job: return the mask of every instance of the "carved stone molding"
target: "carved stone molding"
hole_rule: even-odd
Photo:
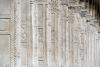
[[[93,17],[89,14],[87,14],[86,17],[87,18],[87,22],[91,22],[90,21],[92,18]]]
[[[20,52],[21,38],[21,20],[20,15],[21,17],[20,10],[20,0],[14,0],[14,67],[16,67],[20,66]]]
[[[27,38],[27,25],[26,24],[22,24],[21,26],[22,32],[21,37],[22,41],[24,41],[25,42]]]
[[[59,0],[51,0],[51,10],[54,11],[61,11],[59,9],[61,8],[59,8],[60,6],[61,1]]]
[[[87,13],[87,10],[83,9],[82,11],[81,9],[81,17],[86,17]]]
[[[75,12],[81,12],[82,8],[83,9],[82,5],[75,5]]]

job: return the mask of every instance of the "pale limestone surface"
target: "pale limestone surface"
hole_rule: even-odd
[[[78,0],[0,0],[0,67],[100,67],[100,41],[100,30],[99,25],[95,19],[89,13],[88,15],[87,10],[85,10],[83,5],[78,3]]]

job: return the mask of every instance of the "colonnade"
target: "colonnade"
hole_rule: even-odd
[[[99,27],[99,23],[89,14],[88,13],[86,9],[80,4],[76,1],[69,1],[69,4],[61,4],[61,1],[59,0],[51,0],[53,1],[48,1],[44,2],[38,1],[33,4],[34,8],[32,11],[33,12],[32,16],[33,14],[32,19],[34,16],[33,22],[32,20],[33,26],[33,46],[33,53],[34,57],[33,62],[34,60],[33,66],[36,67],[99,67],[100,60],[99,57],[100,52],[99,54],[100,48],[99,50],[100,43],[99,34],[100,34],[98,31]]]
[[[31,67],[100,67],[100,56],[99,58],[100,52],[100,36],[99,23],[90,15],[92,14],[88,14],[88,11],[82,5],[78,3],[80,1],[76,0],[66,0],[67,3],[62,3],[63,0],[42,0],[31,0],[30,3],[30,21],[29,21],[31,24],[30,28],[32,36],[30,40],[31,40],[31,48],[29,56],[29,58],[31,53],[31,57],[29,61],[30,61],[30,64],[27,64]],[[15,60],[15,66],[18,65],[17,67],[19,67],[21,63],[17,63],[19,59],[18,57],[18,60]],[[15,35],[18,35],[18,33],[16,34],[15,32]],[[17,42],[20,43],[20,40]],[[15,22],[16,23],[17,23],[16,19]],[[20,27],[20,24],[16,24],[19,25]],[[16,28],[15,31],[16,33]],[[30,47],[29,45],[28,47]],[[16,15],[16,12],[15,13]],[[16,44],[15,45],[16,47]],[[15,57],[16,59],[16,56]]]

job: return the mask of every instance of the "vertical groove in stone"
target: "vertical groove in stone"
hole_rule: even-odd
[[[80,12],[81,10],[74,6],[77,4],[75,2],[69,3],[68,16],[66,17],[59,16],[64,14],[60,14],[60,11],[63,11],[58,7],[62,6],[60,4],[60,0],[52,0],[50,4],[49,4],[45,2],[45,5],[43,2],[43,8],[45,8],[47,4],[47,9],[43,9],[43,17],[42,17],[44,25],[39,28],[38,19],[38,9],[37,4],[39,3],[40,5],[40,2],[37,3],[36,1],[32,2],[31,3],[31,7],[32,15],[31,17],[32,25],[33,43],[32,48],[33,46],[33,51],[32,66],[37,67],[39,66],[39,64],[43,66],[51,67],[51,66],[55,67],[59,66],[60,67],[80,67],[92,67],[90,66],[96,67],[94,66],[99,67],[99,62],[100,60],[98,60],[99,58],[98,54],[99,50],[98,45],[98,31],[95,25],[90,25],[90,22],[91,18],[87,17],[89,15],[82,17],[80,16]],[[20,15],[20,4],[19,0],[14,0],[14,66],[16,67],[20,67],[20,46],[21,42],[20,38],[21,32],[21,25],[20,20],[21,22]],[[37,51],[42,49],[38,48],[42,45],[38,44],[39,43],[38,41],[38,30],[40,29],[43,28],[42,33],[44,37],[44,39],[43,37],[40,39],[41,41],[40,43],[43,42],[46,44],[44,45],[45,49],[43,48],[43,55],[46,55],[42,57],[43,58],[41,61],[41,57],[39,58],[38,54],[39,52]],[[67,17],[68,18],[68,22],[67,20],[66,23],[64,21]],[[82,27],[84,22],[84,30],[81,26],[82,24]],[[64,24],[65,25],[66,33],[64,29]],[[41,63],[42,60],[45,63]],[[94,33],[90,33],[93,31],[94,31]],[[47,14],[46,17],[44,14]],[[50,21],[53,20],[53,23]],[[83,21],[84,19],[85,17],[85,21]],[[76,12],[73,11],[77,10],[76,11]],[[55,18],[52,18],[53,16]],[[42,38],[43,38],[43,40],[42,42]],[[66,43],[66,44],[63,43],[67,42]],[[65,7],[64,5],[63,7]],[[51,16],[52,13],[52,17]],[[62,19],[62,23],[61,21]],[[48,13],[45,13],[46,12]],[[92,29],[94,30],[91,30]],[[41,34],[41,31],[40,32]],[[46,34],[43,34],[44,33]],[[91,42],[92,41],[94,42]]]
[[[60,22],[60,11],[59,12],[60,8],[59,7],[60,7],[60,0],[51,0],[51,47],[53,48],[51,49],[51,58],[53,58],[51,59],[51,65],[55,67],[59,66],[59,62],[61,61],[59,60],[60,58],[59,58],[59,22]],[[55,18],[52,18],[52,16]],[[52,22],[52,21],[54,21]],[[54,22],[54,23],[53,22]],[[54,26],[53,25],[54,25]],[[52,55],[53,54],[53,55]]]
[[[51,67],[51,14],[50,3],[48,1],[46,11],[47,12],[46,19],[47,17],[46,22],[47,22],[46,25],[46,31],[47,35],[46,33],[47,37],[46,35],[47,40],[46,45],[47,43],[47,67]]]
[[[33,62],[32,66],[37,67],[38,67],[38,13],[37,9],[38,9],[37,5],[37,1],[35,0],[34,0],[32,6],[31,5],[32,9],[32,18],[31,16],[32,20],[32,30],[33,38],[32,36],[33,40],[33,46],[32,44],[33,48]]]

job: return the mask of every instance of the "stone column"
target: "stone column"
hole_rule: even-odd
[[[60,39],[59,41],[59,29],[60,15],[60,9],[59,11],[60,5],[60,0],[52,0],[51,3],[51,49],[52,47],[51,52],[51,63],[52,67],[60,66],[59,65],[59,55],[60,57],[59,53],[60,55],[59,51],[60,47],[59,46]]]
[[[93,40],[92,42],[93,37],[92,33],[93,33],[92,29],[92,25],[90,25],[90,47],[89,45],[90,51],[90,67],[92,67],[92,45],[93,43],[92,44]]]
[[[86,29],[85,31],[86,25],[86,17],[87,11],[84,9],[82,9],[81,12],[82,22],[80,22],[80,28],[82,32],[81,43],[83,46],[82,45],[83,52],[82,57],[81,57],[83,62],[82,62],[81,66],[86,67],[87,63],[86,61],[87,57],[86,58],[87,54],[87,50],[86,39],[86,31],[85,33]],[[84,64],[84,65],[83,66],[83,64]]]
[[[80,61],[79,49],[80,49],[79,44],[80,46],[79,39],[79,23],[78,18],[79,20],[79,14],[77,13],[75,13],[75,17],[73,25],[73,67],[76,66],[80,66],[79,63],[80,65],[79,59]]]
[[[58,52],[59,50],[58,54],[59,52],[59,67],[62,67],[63,65],[63,24],[64,24],[62,19],[61,18],[59,25],[59,47]]]
[[[48,0],[38,0],[38,52],[39,50],[38,55],[38,63],[39,67],[47,67],[48,61],[48,57],[49,59],[48,54],[49,56],[48,52],[49,52],[51,48],[50,44],[52,44],[49,42],[52,42],[47,40],[52,38],[50,38],[51,36],[51,29],[50,31],[51,27],[51,20],[50,22],[51,18],[52,17],[48,17],[52,14],[50,14],[51,10],[50,11],[51,7],[50,9],[50,2],[49,4],[47,3],[51,1]]]
[[[82,50],[83,46],[82,45],[84,44],[81,44],[81,37],[83,37],[85,35],[80,32],[82,32],[80,28],[80,24],[83,22],[82,19],[81,15],[80,15],[82,7],[81,5],[75,5],[75,17],[73,25],[73,30],[74,28],[73,35],[73,66],[77,66],[81,67],[81,65],[82,59],[81,61],[83,53],[83,48]],[[83,41],[83,40],[82,39],[82,41]],[[81,56],[81,54],[82,54],[82,55]]]
[[[64,14],[63,19],[63,60],[64,64],[63,62],[63,67],[66,67],[66,23],[67,19],[68,7],[67,5],[62,5],[65,7],[63,11],[64,11],[64,12],[63,16]]]
[[[86,17],[87,11],[85,10],[81,10],[81,15],[82,19],[80,23],[80,38],[81,50],[81,67],[86,67],[86,50],[87,52],[85,41],[85,29],[86,19],[85,15]]]
[[[93,33],[94,31],[93,37],[94,35],[93,40],[93,67],[95,67],[95,63],[94,65],[95,59],[95,27],[93,25]]]
[[[91,45],[91,40],[90,42],[91,38],[90,34],[91,28],[90,29],[91,26],[90,25],[91,15],[89,14],[88,13],[86,19],[87,17],[87,39],[88,37],[87,46],[87,64],[88,62],[87,66],[90,67],[91,62],[90,64],[91,60],[90,62],[91,57],[90,53],[91,47],[90,49]]]
[[[69,27],[68,25],[69,28],[68,29],[69,33],[68,31],[69,38],[68,36],[69,39],[67,40],[69,41],[68,45],[69,53],[68,52],[69,56],[69,59],[68,64],[69,62],[68,66],[69,65],[68,67],[72,67],[73,65],[73,61],[74,63],[73,58],[73,42],[74,38],[73,40],[73,34],[74,30],[73,25],[75,17],[74,13],[75,15],[74,11],[75,13],[75,6],[76,2],[72,1],[73,2],[69,2],[68,9],[68,21]],[[77,38],[77,31],[75,33]],[[76,63],[77,63],[78,60],[75,60]],[[77,51],[76,49],[75,53]],[[77,65],[78,64],[76,64],[76,65]]]
[[[97,57],[99,56],[98,53],[98,29],[99,23],[98,25],[97,21],[94,21],[95,29],[95,36],[96,34],[95,39],[96,37],[95,41],[96,39],[95,46],[95,53],[96,53],[95,57],[95,61],[96,65],[94,66],[98,67],[99,62],[98,61],[99,58]]]
[[[49,1],[48,0],[47,5],[48,5],[46,9],[48,9],[45,11],[47,11],[46,16],[47,20],[46,18],[46,38],[47,50],[47,67],[51,67],[51,6]]]
[[[32,26],[32,30],[33,38],[32,36],[33,40],[32,38],[33,43],[32,47],[33,49],[32,53],[33,51],[32,56],[32,67],[38,67],[38,20],[37,16],[38,18],[37,7],[37,1],[33,0],[35,1],[31,0],[30,2],[32,3],[30,4],[31,10],[31,20]]]
[[[86,48],[87,46],[86,50],[87,48],[87,52],[86,55],[87,53],[86,59],[87,65],[86,63],[87,67],[89,66],[89,22],[86,22],[86,41],[85,39],[86,43]]]
[[[97,35],[96,35],[96,25],[94,24],[94,67],[96,66],[97,67],[96,63],[97,64],[96,59],[97,59],[97,55],[96,56],[97,52],[96,53],[97,49],[96,49],[96,46],[97,44],[96,44]],[[94,22],[95,23],[95,22]]]
[[[20,8],[21,10],[20,4],[20,0],[14,0],[14,67],[20,67],[20,52],[21,38],[21,15]]]
[[[73,10],[69,9],[68,12],[69,10],[68,14],[69,13],[68,17],[69,19],[68,18],[69,28],[69,67],[71,66],[72,67],[72,62],[73,64],[72,59],[72,52],[73,54],[72,49],[73,51],[72,44],[72,36],[73,38],[72,33],[72,28],[73,24],[72,26],[73,19],[71,18],[73,18],[72,13]]]
[[[89,34],[89,47],[88,45],[89,52],[88,56],[89,60],[88,58],[89,63],[89,67],[91,67],[91,53],[92,55],[91,50],[91,43],[92,45],[91,40],[92,39],[91,32],[91,28],[92,28],[90,24],[91,19],[91,15],[89,15],[91,14],[87,15],[87,20],[89,23],[89,32],[88,30]]]
[[[69,54],[70,56],[70,46],[69,43],[70,45],[69,39],[70,41],[70,32],[69,34],[70,30],[70,27],[69,29],[70,25],[70,21],[69,23],[70,18],[68,18],[68,13],[67,11],[67,15],[66,28],[66,67],[69,67],[70,62],[69,64],[70,60],[69,58],[70,58]]]
[[[94,24],[94,19],[92,18],[90,22],[91,28],[91,53],[92,51],[91,56],[91,66],[94,67],[94,27],[93,22]]]
[[[80,67],[84,67],[84,52],[85,38],[85,25],[86,19],[82,17],[85,17],[86,13],[85,15],[86,12],[84,12],[84,16],[82,16],[81,11],[83,8],[81,5],[78,5],[76,9],[79,9],[79,14],[78,18],[79,26],[79,39],[78,52],[78,66]]]
[[[88,61],[87,62],[88,56],[88,49],[87,44],[88,46],[88,42],[87,38],[88,38],[87,30],[88,26],[87,28],[87,22],[85,22],[85,46],[84,44],[85,48],[85,58],[86,64],[85,62],[86,65],[85,66],[87,67]]]
[[[67,13],[67,5],[61,5],[61,13],[60,24],[59,29],[60,27],[59,32],[60,30],[59,34],[60,32],[61,45],[61,54],[63,54],[59,57],[62,57],[58,59],[62,59],[59,61],[61,61],[61,65],[59,66],[66,67],[65,64],[66,66],[66,57],[65,59],[66,55],[65,57],[66,53],[66,27],[67,15],[66,17]]]
[[[97,67],[99,67],[99,40],[98,35],[99,37],[98,31],[99,27],[99,23],[97,23]]]
[[[98,35],[98,41],[99,43],[98,42],[99,45],[97,46],[100,47],[100,33],[100,28],[99,26]],[[99,67],[100,67],[100,57],[99,56],[99,59]],[[98,50],[99,55],[100,56],[100,49]]]

